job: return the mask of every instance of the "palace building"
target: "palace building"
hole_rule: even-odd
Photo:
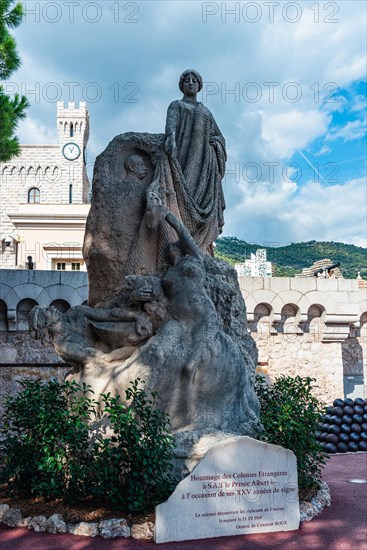
[[[71,101],[66,108],[63,102],[57,102],[57,128],[59,140],[58,144],[46,145],[21,145],[21,154],[5,163],[0,163],[0,267],[8,269],[33,269],[69,271],[86,271],[82,255],[82,248],[86,219],[90,206],[89,202],[90,186],[86,170],[85,151],[89,136],[89,113],[85,102],[80,102],[79,108]]]

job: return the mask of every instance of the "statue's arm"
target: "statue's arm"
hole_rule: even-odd
[[[218,163],[218,167],[221,177],[223,177],[225,172],[225,165],[227,158],[225,139],[224,138],[213,116],[212,117],[212,127],[210,135],[210,142],[212,146],[213,146],[215,150]]]
[[[88,318],[95,321],[132,321],[136,323],[136,332],[140,335],[144,330],[148,335],[152,334],[152,325],[146,314],[142,312],[130,310],[123,308],[116,308],[106,309],[92,308],[88,306],[84,306],[86,310],[84,315]]]
[[[165,149],[168,154],[172,154],[176,148],[176,140],[175,142],[176,131],[179,113],[178,112],[178,106],[177,101],[170,103],[167,112],[165,131],[166,139],[165,145]]]
[[[89,319],[96,321],[109,321],[118,319],[122,321],[127,321],[136,320],[136,312],[130,311],[124,308],[94,308],[87,306],[83,306],[85,316]]]
[[[178,218],[170,211],[166,208],[167,212],[165,216],[166,221],[174,228],[177,233],[182,247],[185,254],[188,254],[202,261],[203,259],[202,254],[198,246],[186,228]]]

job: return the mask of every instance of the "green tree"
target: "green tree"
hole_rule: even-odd
[[[8,30],[17,27],[22,22],[24,14],[22,4],[18,3],[14,5],[15,0],[0,0],[0,80],[8,79],[14,71],[18,69],[21,63],[17,50],[15,40]],[[18,139],[14,134],[18,125],[19,121],[25,117],[25,111],[28,105],[27,98],[16,93],[12,99],[6,95],[2,86],[0,84],[0,162],[6,161],[19,154],[20,149]]]

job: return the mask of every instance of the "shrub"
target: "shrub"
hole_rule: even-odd
[[[88,395],[90,389],[85,386],[81,387],[74,382],[61,384],[55,380],[44,383],[40,379],[20,382],[23,389],[14,397],[8,397],[5,405],[4,424],[0,432],[4,438],[0,444],[3,458],[2,480],[10,480],[10,486],[15,492],[56,498],[62,497],[71,502],[78,500],[86,495],[88,480],[88,469],[91,459],[89,444],[89,423],[94,414],[94,402]]]
[[[172,474],[173,437],[167,432],[170,426],[168,416],[157,408],[158,396],[155,392],[148,394],[138,385],[141,381],[137,378],[126,391],[127,405],[121,401],[119,396],[102,395],[102,411],[97,418],[97,402],[90,396],[94,393],[88,386],[67,382],[32,380],[21,382],[22,390],[14,397],[8,397],[5,404],[4,424],[0,431],[4,439],[0,442],[1,480],[8,483],[11,490],[17,493],[54,498],[62,497],[69,502],[77,502],[89,496],[101,497],[109,503],[122,506],[125,510],[142,512],[167,497],[174,487]],[[112,429],[112,437],[102,438],[92,424],[102,415]]]
[[[262,376],[257,376],[255,388],[259,399],[261,410],[261,421],[264,427],[261,437],[268,442],[285,447],[293,451],[297,458],[299,491],[305,493],[319,487],[322,468],[326,461],[326,456],[316,438],[317,425],[324,406],[317,398],[312,395],[312,383],[316,381],[311,378],[292,377],[281,375],[270,386]]]
[[[110,502],[121,505],[127,503],[129,511],[141,512],[147,509],[149,504],[156,504],[167,498],[176,485],[172,476],[172,455],[174,446],[173,438],[168,432],[170,424],[168,415],[158,409],[157,404],[159,398],[156,392],[151,392],[150,397],[140,386],[137,378],[126,392],[126,398],[130,403],[129,407],[122,403],[119,396],[113,397],[109,394],[102,394],[104,405],[104,412],[108,419],[114,434],[110,439],[99,437],[96,444],[97,448],[99,483],[94,485],[94,493],[106,496]]]

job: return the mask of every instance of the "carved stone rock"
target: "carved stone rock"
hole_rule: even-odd
[[[124,395],[131,382],[138,378],[161,397],[160,407],[169,414],[177,445],[177,459],[182,461],[181,470],[186,471],[199,455],[200,438],[216,442],[231,434],[255,436],[259,426],[259,405],[254,390],[254,379],[257,357],[256,345],[247,331],[246,310],[235,272],[229,265],[212,257],[213,241],[222,230],[224,204],[221,180],[224,174],[226,158],[225,141],[210,111],[196,99],[203,79],[195,70],[187,70],[181,76],[179,85],[184,97],[168,106],[165,134],[127,133],[115,137],[95,162],[92,203],[87,222],[83,252],[88,269],[89,283],[89,305],[77,306],[62,314],[54,308],[37,307],[32,310],[29,322],[33,336],[45,342],[52,341],[56,352],[74,368],[69,378],[92,386],[96,397],[103,393]]]

